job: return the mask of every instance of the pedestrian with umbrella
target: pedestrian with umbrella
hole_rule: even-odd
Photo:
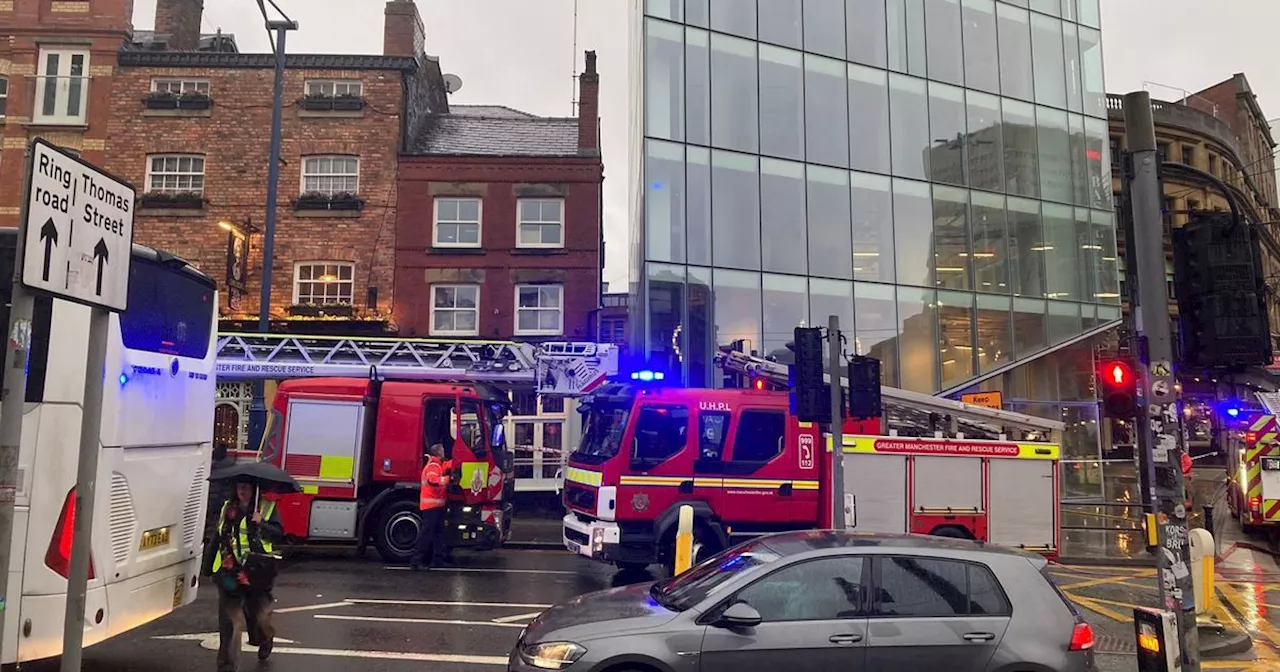
[[[212,577],[218,593],[219,648],[217,658],[217,672],[237,672],[242,632],[248,632],[250,646],[258,646],[258,660],[267,660],[273,648],[274,628],[272,624],[273,586],[280,557],[273,553],[273,544],[284,537],[274,500],[263,496],[267,492],[287,493],[301,491],[296,481],[280,469],[268,463],[258,462],[232,466],[214,471],[208,480],[233,483],[232,496],[224,503],[218,516],[215,532],[204,552],[204,575]]]

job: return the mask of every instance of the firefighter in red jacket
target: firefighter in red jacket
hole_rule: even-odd
[[[411,560],[411,569],[422,570],[426,566],[438,563],[445,553],[444,526],[443,525],[447,503],[447,490],[450,479],[451,463],[444,460],[443,446],[437,443],[429,447],[425,465],[421,474],[420,507],[420,522],[415,551]]]

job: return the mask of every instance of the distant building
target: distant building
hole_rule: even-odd
[[[595,340],[599,342],[611,343],[625,348],[628,337],[629,309],[629,293],[604,293],[602,299],[599,322],[600,326],[598,335]]]
[[[434,108],[412,138],[400,162],[398,182],[399,208],[395,221],[397,298],[394,311],[401,336],[537,340],[584,340],[595,336],[601,299],[603,164],[601,160],[598,115],[599,80],[594,52],[587,52],[584,72],[580,76],[578,117],[546,118],[503,107],[454,105]]]

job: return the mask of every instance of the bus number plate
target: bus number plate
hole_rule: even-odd
[[[170,527],[166,527],[149,530],[142,533],[139,551],[145,551],[152,550],[163,546],[167,546],[170,542]]]
[[[183,604],[185,593],[185,577],[181,575],[175,577],[173,599],[173,606],[175,609],[179,607]]]
[[[1263,458],[1261,462],[1261,469],[1265,471],[1280,471],[1280,458]]]

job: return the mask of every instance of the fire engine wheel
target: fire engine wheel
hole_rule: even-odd
[[[387,504],[375,533],[375,544],[382,559],[389,563],[404,563],[410,560],[414,550],[420,524],[417,502],[410,500],[401,500]]]
[[[931,532],[931,536],[936,536],[948,538],[969,539],[973,538],[962,528],[951,526],[944,526],[935,529]]]

